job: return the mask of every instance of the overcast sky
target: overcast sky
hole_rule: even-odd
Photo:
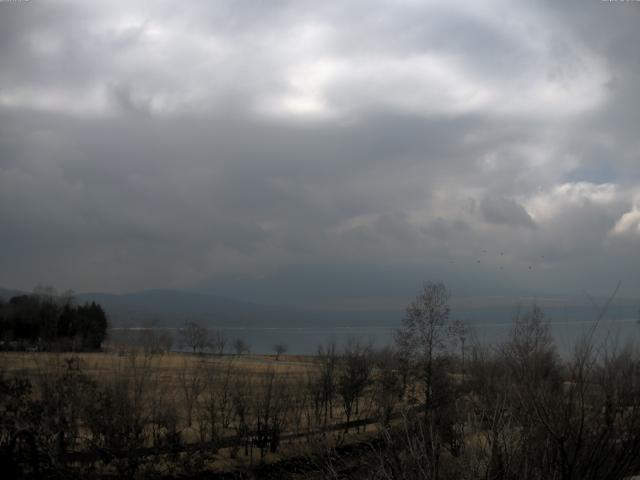
[[[38,282],[81,291],[125,292],[153,288],[194,289],[273,303],[354,306],[394,305],[413,295],[424,280],[443,280],[456,295],[544,295],[582,292],[609,293],[621,279],[623,295],[640,295],[640,2],[566,1],[237,1],[0,1],[0,286],[30,289]]]

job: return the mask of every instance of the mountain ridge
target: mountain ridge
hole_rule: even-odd
[[[254,327],[267,325],[271,327],[289,327],[361,325],[366,323],[381,324],[389,324],[389,312],[372,311],[354,311],[335,309],[320,310],[306,308],[255,303],[207,293],[165,289],[154,289],[122,294],[96,292],[78,293],[74,295],[76,302],[80,303],[96,301],[104,308],[113,326],[118,327],[153,325],[164,327],[175,327],[183,325],[187,321],[193,321],[211,328],[220,327]],[[12,289],[0,288],[0,297],[8,298],[12,296],[30,293]]]
[[[104,308],[113,327],[142,327],[147,326],[170,327],[180,327],[187,321],[193,321],[210,328],[223,327],[251,328],[256,327],[290,328],[307,327],[352,327],[372,326],[390,327],[399,326],[404,314],[404,309],[365,309],[315,308],[264,304],[222,296],[211,293],[165,289],[153,289],[120,294],[96,292],[79,293],[74,295],[76,302],[81,303],[96,301]],[[505,300],[496,304],[479,302],[452,302],[451,318],[464,320],[471,324],[486,324],[490,322],[509,323],[519,311],[524,313],[532,304],[514,299],[510,302]],[[544,301],[539,303],[549,320],[556,322],[591,321],[596,318],[599,310],[589,303],[580,304],[575,298],[549,303]],[[638,300],[620,298],[611,303],[605,317],[614,320],[629,320],[638,318]],[[13,296],[30,293],[16,289],[0,288],[0,298],[8,299]]]

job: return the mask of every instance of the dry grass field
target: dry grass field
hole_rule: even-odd
[[[155,429],[161,418],[169,411],[175,418],[172,427],[163,426],[164,431],[172,429],[179,432],[181,442],[188,445],[212,440],[212,429],[220,439],[242,436],[242,428],[256,429],[256,422],[270,422],[274,416],[283,415],[277,421],[283,437],[303,437],[305,432],[317,431],[322,424],[339,424],[346,419],[339,399],[334,398],[323,412],[317,398],[317,385],[321,367],[316,356],[282,355],[277,359],[270,355],[200,355],[184,353],[171,353],[160,355],[145,355],[139,350],[126,350],[88,353],[18,352],[0,352],[0,373],[6,378],[28,378],[34,386],[32,396],[37,397],[52,389],[55,381],[74,382],[81,376],[114,391],[123,386],[128,398],[140,410],[138,414],[151,429]],[[352,415],[351,421],[373,414],[373,395],[368,395],[357,414]],[[288,441],[276,458],[280,458],[283,452],[299,451],[295,442]],[[152,446],[154,435],[149,433],[145,446]],[[77,391],[73,395],[83,396],[85,392]],[[230,456],[228,451],[219,459]],[[85,383],[78,382],[80,390]],[[242,455],[236,458],[242,463]],[[315,405],[312,398],[316,394]]]
[[[139,424],[143,430],[142,440],[136,444],[136,448],[165,448],[172,435],[178,438],[182,449],[207,445],[207,468],[219,471],[241,470],[254,463],[268,464],[288,458],[306,455],[318,448],[314,439],[315,432],[325,430],[329,435],[323,435],[322,445],[343,445],[366,437],[366,425],[346,431],[341,425],[345,420],[344,410],[335,392],[327,406],[321,400],[321,367],[316,356],[279,356],[261,355],[223,356],[174,353],[159,355],[145,355],[138,350],[95,353],[0,352],[0,373],[6,378],[28,378],[34,387],[31,396],[39,401],[47,401],[47,391],[63,403],[69,401],[79,412],[88,399],[96,397],[96,391],[88,388],[85,379],[110,395],[112,408],[116,406],[107,423],[123,423],[123,429]],[[83,451],[96,438],[86,420],[78,419],[70,451]],[[350,416],[351,422],[375,414],[374,397],[371,392],[362,396],[360,408]],[[163,455],[156,455],[156,462],[162,462]]]
[[[207,395],[239,395],[238,389],[250,396],[261,388],[267,376],[278,379],[289,388],[288,396],[293,395],[318,368],[312,356],[281,356],[279,360],[269,355],[204,355],[184,353],[170,353],[159,355],[144,355],[140,350],[128,349],[123,351],[80,353],[26,352],[0,352],[0,373],[6,377],[29,378],[35,386],[34,392],[35,396],[43,384],[70,373],[80,374],[100,384],[126,383],[133,392],[140,390],[145,403],[151,404],[159,398],[170,403],[171,408],[177,412],[179,427],[191,441],[195,435],[193,421],[187,422],[187,404],[191,402],[192,414],[195,418]]]
[[[44,374],[70,369],[70,360],[74,359],[71,368],[78,368],[90,377],[101,378],[122,372],[134,366],[147,369],[152,373],[160,375],[169,387],[174,385],[182,371],[203,368],[224,368],[231,366],[237,371],[249,375],[259,375],[270,370],[283,375],[304,375],[315,367],[314,358],[310,356],[295,355],[283,356],[277,361],[273,355],[226,355],[222,356],[179,353],[171,353],[160,355],[146,356],[141,352],[131,349],[123,352],[60,353],[44,352],[0,352],[0,371],[8,375],[23,375],[34,378]]]

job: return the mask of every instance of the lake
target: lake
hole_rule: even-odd
[[[370,326],[319,327],[220,327],[216,328],[224,333],[229,347],[235,339],[243,339],[250,347],[253,354],[271,354],[275,344],[284,344],[288,346],[288,354],[315,354],[319,345],[334,342],[340,347],[352,339],[378,347],[393,344],[393,335],[398,326]],[[636,319],[605,319],[600,322],[593,336],[595,344],[600,345],[606,342],[610,346],[620,346],[632,342],[638,343],[640,339],[640,326]],[[572,351],[576,343],[593,329],[594,321],[565,320],[548,322],[559,352],[564,355]],[[472,337],[482,345],[497,345],[507,339],[513,322],[475,322],[471,323]],[[146,328],[113,328],[110,335],[114,341],[136,345],[140,334]],[[170,333],[175,336],[174,349],[181,350],[178,341],[179,328],[156,328]]]

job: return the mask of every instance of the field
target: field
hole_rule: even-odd
[[[339,401],[336,389],[337,359],[302,356],[226,355],[222,356],[175,353],[160,355],[146,355],[137,350],[91,353],[1,352],[0,359],[4,378],[27,378],[32,384],[31,399],[46,405],[69,426],[65,439],[64,452],[68,459],[100,464],[101,473],[122,474],[129,467],[124,459],[135,451],[141,464],[153,458],[153,468],[171,474],[179,462],[181,470],[198,456],[198,467],[220,472],[243,471],[257,464],[266,465],[296,458],[312,456],[316,450],[356,443],[366,438],[373,429],[366,426],[377,422],[380,404],[370,382],[357,387],[345,402]],[[105,463],[91,457],[97,443],[116,460]]]
[[[95,378],[108,376],[132,366],[132,361],[139,367],[147,368],[155,375],[160,375],[168,386],[175,385],[181,372],[185,369],[213,368],[217,369],[231,365],[238,371],[251,375],[260,374],[270,370],[282,375],[304,375],[315,368],[316,364],[313,356],[297,356],[291,355],[283,356],[277,361],[273,355],[226,355],[222,356],[212,355],[194,355],[179,353],[171,353],[160,355],[145,356],[140,352],[131,349],[121,352],[60,353],[42,352],[0,352],[0,364],[4,373],[10,375],[24,375],[36,377],[42,374],[69,369],[69,359],[73,359],[73,368],[79,368],[88,375]]]

